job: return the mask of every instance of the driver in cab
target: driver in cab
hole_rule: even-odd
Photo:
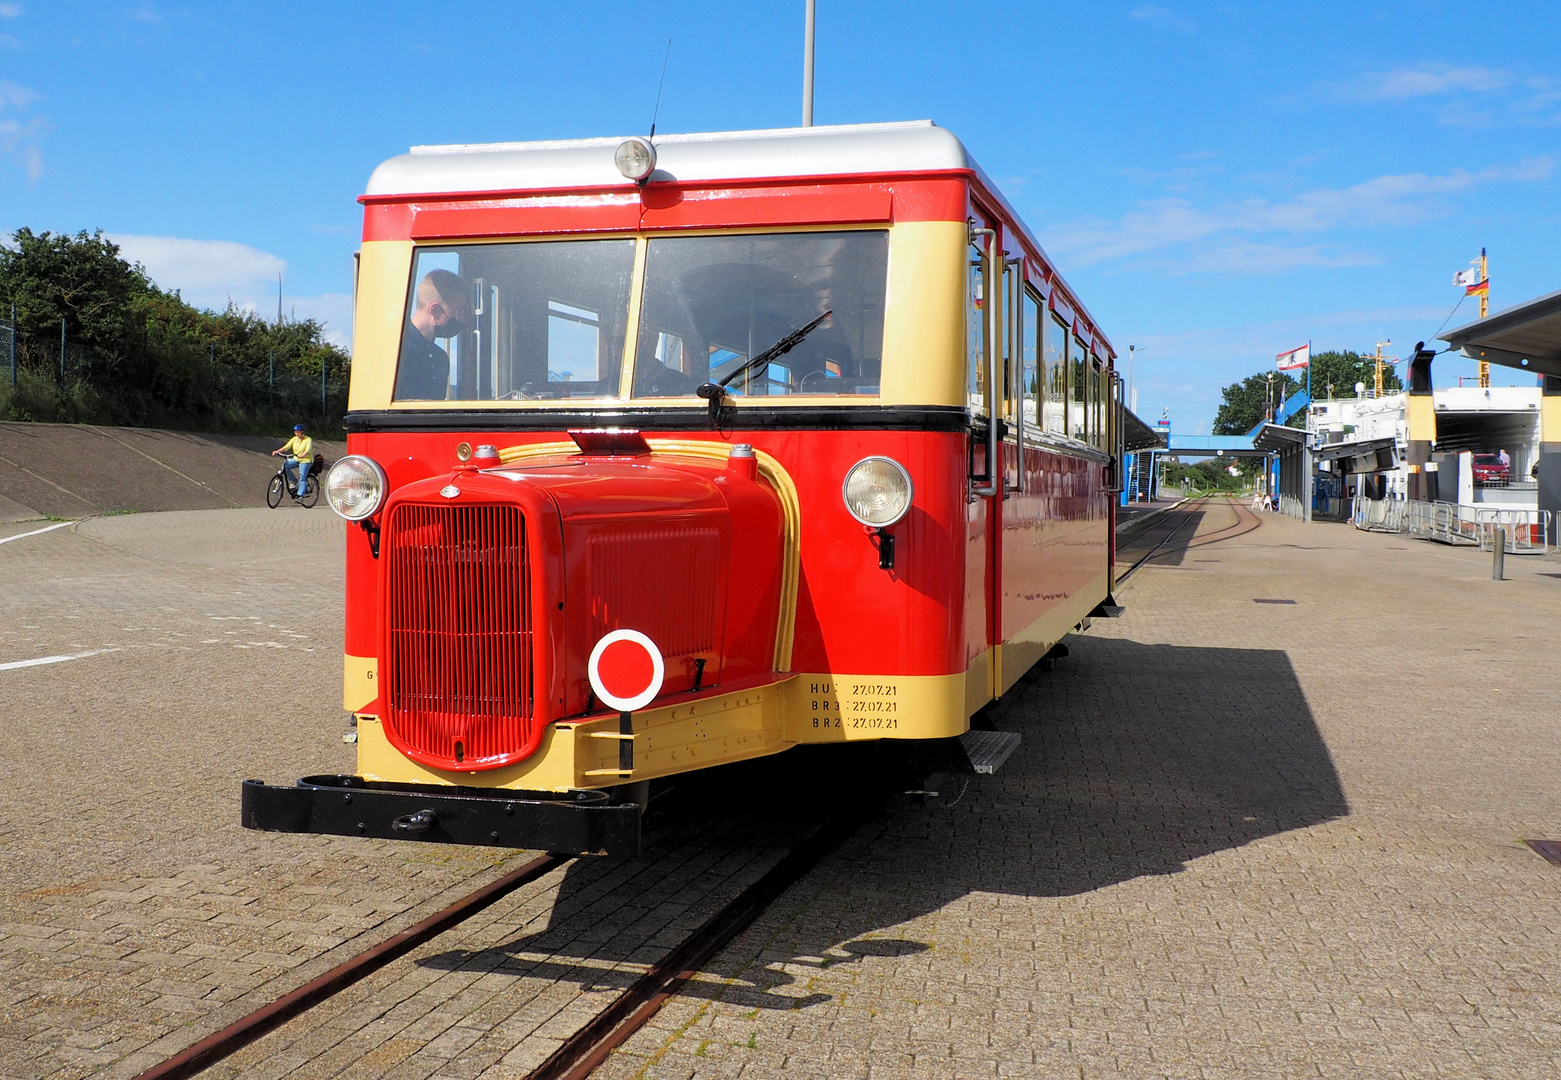
[[[412,312],[404,332],[399,358],[394,395],[399,400],[443,400],[447,397],[450,378],[450,359],[446,350],[435,343],[437,338],[449,338],[464,330],[472,315],[469,288],[463,279],[451,271],[436,269],[427,273],[417,286]]]

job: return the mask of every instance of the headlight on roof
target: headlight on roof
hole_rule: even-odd
[[[855,520],[869,527],[883,528],[895,524],[907,513],[912,503],[914,490],[910,474],[900,463],[888,457],[872,456],[858,462],[848,470],[843,484],[842,495],[847,510]]]
[[[338,515],[349,521],[361,521],[373,515],[381,506],[388,488],[388,483],[385,472],[377,462],[363,455],[347,455],[336,462],[328,472],[324,486],[329,505]]]
[[[638,183],[645,181],[654,171],[656,164],[656,152],[654,146],[647,139],[635,136],[627,139],[618,146],[615,152],[615,164],[622,175]]]

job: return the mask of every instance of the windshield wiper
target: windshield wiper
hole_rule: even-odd
[[[723,400],[726,386],[741,376],[750,375],[766,368],[771,361],[787,353],[832,315],[832,311],[826,311],[804,326],[790,333],[765,350],[740,365],[718,382],[705,382],[696,389],[697,396],[708,399],[712,423],[719,423],[719,410]]]

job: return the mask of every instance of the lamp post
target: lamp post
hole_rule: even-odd
[[[1137,351],[1146,351],[1147,347],[1129,344],[1129,366],[1128,395],[1129,411],[1136,413],[1136,399],[1134,395],[1134,381],[1133,377],[1135,356]]]

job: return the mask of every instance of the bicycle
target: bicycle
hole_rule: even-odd
[[[298,496],[295,483],[290,483],[284,469],[279,469],[269,482],[266,498],[268,507],[274,509],[279,506],[285,494],[295,502],[306,508],[312,508],[317,504],[320,493],[318,477],[329,465],[321,454],[316,454],[305,480],[305,491],[302,497]]]

